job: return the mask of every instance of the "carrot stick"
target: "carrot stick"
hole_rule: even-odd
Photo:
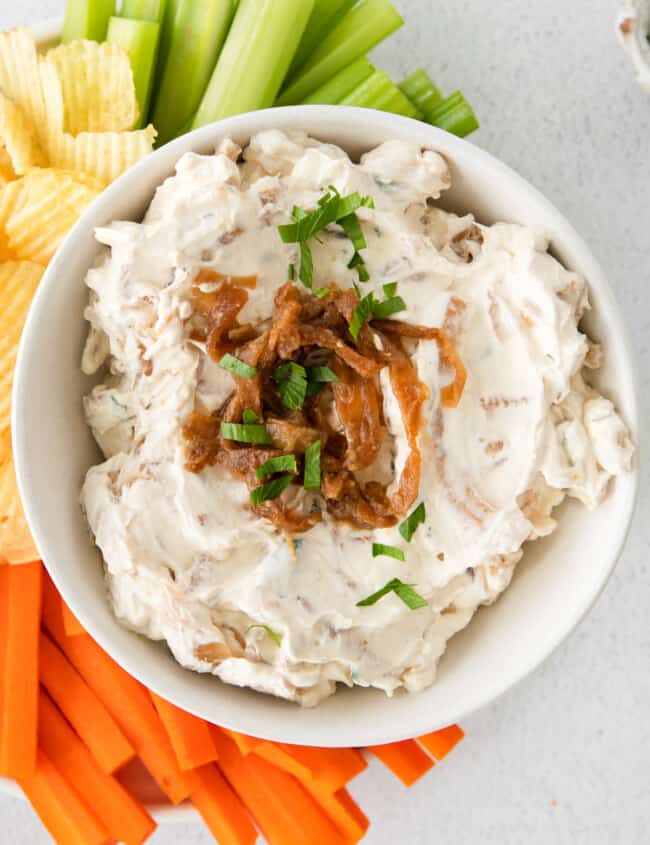
[[[181,771],[196,769],[209,763],[217,760],[217,753],[208,724],[204,721],[182,710],[151,692],[151,697],[175,752]]]
[[[464,731],[457,725],[453,725],[443,729],[418,738],[420,742],[439,762],[446,757],[450,752],[464,737]]]
[[[67,781],[62,776],[42,751],[38,751],[36,771],[29,776],[19,779],[18,783],[43,823],[58,845],[103,845],[109,837],[108,832],[84,804]]]
[[[304,787],[321,806],[343,835],[347,845],[354,845],[362,839],[370,826],[369,820],[347,790],[345,788],[333,793],[322,789],[312,783],[304,782]]]
[[[36,768],[37,750],[38,670],[39,656],[38,651],[42,587],[42,563],[37,562],[21,565],[3,565],[5,613],[2,676],[0,680],[2,708],[0,743],[0,774],[14,778],[27,777],[33,774]]]
[[[313,777],[311,770],[285,750],[280,744],[265,741],[256,746],[254,753],[263,758],[275,766],[304,781],[311,781]]]
[[[104,705],[62,653],[46,634],[42,633],[40,639],[40,676],[41,682],[74,728],[104,772],[112,774],[136,756],[134,749]]]
[[[57,629],[56,618],[51,619],[51,609],[46,600],[44,618],[49,630],[67,657],[92,690],[105,705],[132,745],[144,764],[160,787],[175,805],[189,798],[189,790],[177,763],[171,744],[145,688],[123,670],[86,634],[74,637],[66,637],[61,628]]]
[[[349,748],[320,748],[304,746],[281,744],[281,748],[301,764],[312,772],[313,778],[317,785],[332,793],[342,789],[351,780],[367,768],[367,763],[359,751]]]
[[[0,564],[0,750],[2,739],[2,724],[4,709],[4,671],[6,648],[8,625],[8,610],[9,604],[8,593],[9,571],[9,564]]]
[[[42,619],[55,640],[67,636],[64,623],[61,597],[58,591],[47,572],[44,572],[43,580],[42,601]]]
[[[402,781],[406,786],[410,786],[420,778],[434,766],[434,762],[422,749],[415,740],[407,740],[385,745],[373,746],[368,749]]]
[[[85,633],[84,629],[79,622],[63,599],[62,597],[60,598],[62,609],[62,615],[65,632],[67,636],[77,636]]]
[[[107,830],[110,837],[127,845],[142,845],[155,830],[156,824],[141,804],[133,798],[114,777],[103,772],[88,750],[47,695],[41,690],[39,701],[39,745],[59,772],[73,787],[83,801],[94,813]]]
[[[206,765],[186,774],[190,789],[190,800],[201,815],[219,845],[253,845],[257,840],[258,836],[257,832],[240,800],[228,784],[219,770],[213,765]]]
[[[263,741],[228,729],[222,728],[224,732],[228,736],[236,743],[239,750],[242,754],[246,755],[253,752],[258,745]]]
[[[213,728],[213,736],[219,755],[219,767],[258,824],[270,845],[343,845],[344,839],[330,820],[295,778],[255,754],[242,755],[234,742],[218,728]]]

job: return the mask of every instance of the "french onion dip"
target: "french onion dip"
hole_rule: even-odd
[[[120,622],[148,638],[166,641],[177,661],[189,669],[311,706],[335,692],[337,683],[415,692],[431,685],[448,640],[507,588],[525,544],[556,529],[553,511],[568,495],[595,509],[605,496],[612,477],[629,469],[633,449],[625,426],[610,401],[589,386],[585,370],[600,366],[600,348],[578,329],[589,300],[585,281],[550,256],[544,232],[511,224],[486,225],[443,211],[436,201],[451,184],[447,162],[436,152],[396,140],[380,145],[354,164],[343,150],[302,135],[270,131],[255,136],[244,150],[226,140],[213,155],[185,154],[171,177],[159,188],[142,223],[117,222],[96,232],[106,251],[88,275],[90,328],[82,369],[101,380],[86,399],[84,412],[106,460],[88,471],[80,498],[105,564],[110,601]]]

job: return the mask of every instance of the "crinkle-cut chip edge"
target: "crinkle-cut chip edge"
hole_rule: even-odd
[[[41,82],[40,64],[41,60],[37,52],[36,43],[33,35],[26,27],[5,32],[0,32],[0,89],[16,103],[23,110],[28,121],[37,135],[42,147],[45,147],[47,118],[50,105],[46,100]]]
[[[14,172],[18,176],[23,175],[32,168],[41,166],[45,164],[45,159],[35,134],[24,111],[14,101],[0,92],[0,138],[3,142]]]

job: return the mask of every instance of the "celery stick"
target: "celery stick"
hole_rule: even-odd
[[[423,68],[419,68],[411,74],[398,85],[400,89],[422,113],[426,119],[428,114],[443,100],[442,94]]]
[[[194,122],[194,128],[236,114],[272,106],[296,51],[314,6],[314,0],[240,0],[239,7],[222,53]]]
[[[382,70],[378,70],[346,97],[340,101],[340,105],[345,105],[376,109],[417,119],[421,119],[422,115],[416,107]]]
[[[389,0],[363,0],[360,4],[352,9],[323,40],[303,67],[289,80],[277,102],[281,106],[301,103],[313,92],[341,70],[366,53],[403,24],[403,20]]]
[[[177,6],[167,58],[158,89],[153,114],[153,121],[159,133],[159,143],[163,144],[179,135],[198,108],[218,59],[232,20],[232,0],[203,0],[199,3],[194,0],[180,0]]]
[[[330,30],[334,28],[350,9],[356,4],[357,0],[315,0],[315,5],[297,52],[289,72],[291,76],[303,66]]]
[[[138,126],[143,127],[148,121],[149,107],[154,76],[156,56],[160,33],[160,25],[154,21],[140,20],[135,20],[119,17],[111,17],[108,30],[107,41],[118,45],[128,53],[133,72],[136,94],[140,115]]]
[[[479,123],[471,107],[461,92],[457,91],[444,100],[428,116],[428,122],[453,134],[464,137],[479,128]]]
[[[366,57],[362,57],[344,69],[304,100],[304,104],[337,104],[360,85],[374,73],[375,69]]]
[[[127,18],[135,20],[152,21],[161,24],[163,20],[165,12],[166,0],[122,0],[122,5],[120,13],[121,17]]]
[[[115,13],[116,0],[67,0],[65,20],[62,33],[62,42],[66,43],[76,40],[85,39],[103,42],[106,36],[109,20]]]

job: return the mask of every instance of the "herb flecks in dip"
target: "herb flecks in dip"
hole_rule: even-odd
[[[612,404],[588,386],[584,369],[599,365],[599,350],[577,327],[589,301],[584,280],[550,257],[543,232],[505,223],[488,227],[441,210],[436,201],[451,182],[446,162],[437,153],[401,142],[387,142],[354,164],[339,148],[273,130],[256,136],[243,153],[229,141],[213,156],[186,155],[158,191],[142,223],[117,223],[96,232],[107,253],[88,277],[90,334],[82,365],[87,373],[101,373],[101,382],[86,399],[86,415],[106,460],[88,472],[81,498],[106,566],[110,597],[117,617],[136,632],[167,642],[177,660],[189,668],[312,706],[335,691],[337,682],[413,692],[430,685],[448,640],[507,587],[526,542],[554,530],[553,510],[568,494],[595,508],[604,497],[611,478],[629,467],[633,446]],[[333,222],[305,241],[281,239],[278,228],[295,224],[296,208],[311,214],[334,188],[340,197],[373,197],[355,210],[365,249],[354,224]],[[292,301],[294,317],[279,334],[266,369],[267,336]],[[417,393],[411,420],[394,376],[397,360],[405,370],[401,383]],[[397,504],[404,478],[411,478],[416,454],[419,480]],[[403,300],[374,313],[366,298],[372,291],[374,303]],[[332,331],[331,343],[323,344],[322,328]],[[192,450],[202,433],[205,452]],[[243,469],[229,465],[242,455]],[[286,515],[300,524],[280,524]]]

